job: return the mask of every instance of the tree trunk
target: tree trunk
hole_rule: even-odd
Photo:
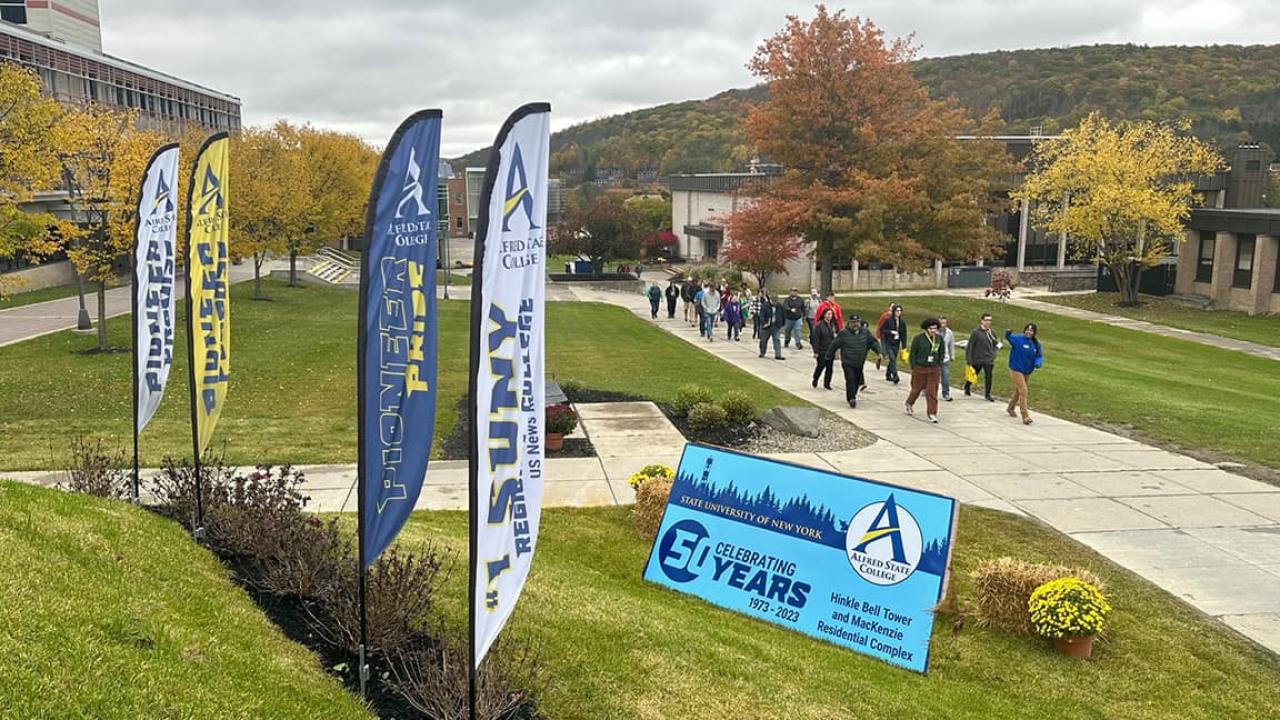
[[[289,284],[290,287],[298,287],[296,269],[297,249],[290,247],[290,266],[289,273],[290,277]]]
[[[108,348],[108,342],[106,326],[105,280],[98,284],[97,296],[98,312],[98,349],[105,352]]]
[[[1125,307],[1135,304],[1135,290],[1131,278],[1129,259],[1125,258],[1118,261],[1107,264],[1120,296],[1119,306]]]
[[[826,232],[819,237],[817,245],[820,265],[820,294],[824,297],[832,293],[833,284],[832,249],[832,242],[830,237]]]
[[[261,283],[260,270],[264,257],[263,253],[254,253],[253,257],[255,274],[254,279],[254,299],[259,300],[263,299],[261,288]]]
[[[1143,267],[1141,263],[1135,263],[1134,274],[1132,285],[1132,291],[1129,300],[1134,307],[1140,304],[1138,297],[1140,290],[1140,281]]]

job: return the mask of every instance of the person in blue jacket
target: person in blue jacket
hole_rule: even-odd
[[[1015,407],[1020,410],[1023,423],[1028,425],[1033,422],[1027,410],[1028,392],[1028,380],[1033,371],[1043,364],[1043,348],[1037,336],[1037,327],[1035,323],[1027,323],[1021,335],[1016,336],[1007,328],[1004,336],[1010,345],[1009,366],[1014,390],[1007,407],[1008,414],[1016,419]]]

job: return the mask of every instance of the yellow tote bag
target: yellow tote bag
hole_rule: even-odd
[[[966,365],[965,376],[965,382],[971,384],[976,384],[978,379],[977,374],[973,366]]]
[[[904,347],[900,350],[899,357],[899,364],[909,364],[910,356],[909,349]]]

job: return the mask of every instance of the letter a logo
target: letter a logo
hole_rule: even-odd
[[[421,168],[416,159],[416,149],[411,146],[410,153],[403,191],[405,193],[398,205],[395,217],[400,218],[404,217],[406,205],[410,205],[411,200],[416,206],[416,216],[428,215],[430,212],[423,200],[424,190],[420,180]]]
[[[539,229],[533,218],[533,197],[528,188],[527,176],[524,168],[520,145],[515,143],[511,167],[508,172],[503,213],[503,232],[510,232],[509,220],[517,208],[523,209],[529,222],[529,229]]]
[[[171,197],[169,184],[166,182],[163,170],[159,170],[159,175],[157,183],[156,195],[149,215],[154,216],[163,209],[163,213],[169,213],[174,211],[174,206]]]
[[[210,205],[213,205],[213,210],[223,210],[224,202],[219,178],[213,171],[212,166],[206,166],[206,171],[202,186],[201,193],[202,200],[197,213],[204,216],[210,214]]]
[[[862,553],[867,552],[867,545],[880,540],[889,539],[892,544],[892,560],[899,563],[906,563],[896,504],[891,494],[852,551]]]

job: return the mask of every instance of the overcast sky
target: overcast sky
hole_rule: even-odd
[[[667,102],[706,97],[726,89],[754,84],[744,65],[762,39],[782,27],[787,12],[811,17],[813,3],[782,0],[647,0],[643,2],[564,0],[222,0],[217,3],[190,3],[167,0],[100,0],[104,51],[242,98],[244,124],[264,124],[281,117],[354,132],[380,147],[404,115],[424,106],[444,109],[443,154],[451,157],[488,145],[507,114],[524,101],[547,100],[553,104],[553,130],[590,119]],[[1072,0],[866,0],[849,9],[873,20],[892,36],[914,33],[925,57],[1006,49],[1120,42],[1147,44],[1254,44],[1280,41],[1280,15],[1268,0]]]

